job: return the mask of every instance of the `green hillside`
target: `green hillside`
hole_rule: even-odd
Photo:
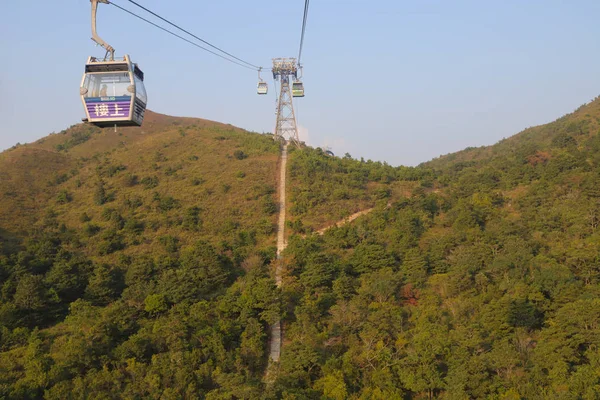
[[[424,164],[430,167],[446,171],[466,168],[473,166],[504,164],[503,171],[510,169],[520,169],[521,164],[528,163],[534,165],[549,161],[551,156],[548,151],[555,153],[561,149],[566,149],[574,145],[581,149],[587,148],[593,151],[595,138],[600,128],[600,102],[598,98],[593,101],[580,107],[572,113],[564,116],[549,124],[529,128],[492,146],[487,146],[476,148],[469,148],[462,151],[437,158]]]
[[[279,146],[269,137],[214,122],[148,113],[143,127],[101,131],[82,124],[0,154],[0,398],[207,399],[600,399],[600,99],[552,123],[528,129],[493,146],[467,150],[436,159],[415,168],[327,155],[319,149],[290,149],[288,168],[288,246],[283,259],[283,287],[277,290],[273,278]],[[269,324],[283,318],[283,349],[270,386],[265,384]],[[349,224],[315,233],[358,211],[372,210]]]
[[[0,318],[0,398],[102,398],[123,396],[133,398],[180,398],[185,393],[195,393],[196,398],[223,385],[230,375],[259,388],[266,362],[266,328],[280,315],[276,289],[268,268],[275,253],[276,183],[279,147],[269,136],[250,133],[231,126],[198,119],[178,118],[147,112],[144,128],[104,130],[80,124],[27,145],[20,145],[0,155],[0,236],[2,243],[0,259],[1,298]]]
[[[301,150],[291,149],[290,156],[288,197],[291,203],[289,209],[290,213],[289,224],[291,232],[303,234],[321,229],[356,212],[377,206],[386,206],[390,201],[410,194],[419,179],[426,179],[432,176],[430,171],[406,167],[392,167],[386,163],[361,160],[357,162],[348,154],[341,158],[328,156],[320,149],[305,148]]]
[[[26,146],[18,146],[0,155],[0,169],[3,178],[0,182],[0,226],[13,235],[27,237],[50,217],[68,229],[97,231],[83,245],[87,256],[103,258],[94,246],[100,244],[98,238],[108,231],[122,231],[126,224],[134,233],[127,238],[137,243],[125,249],[124,254],[142,254],[157,246],[161,237],[175,236],[179,245],[191,244],[199,238],[216,244],[226,237],[230,243],[247,236],[246,240],[265,247],[273,245],[274,208],[278,146],[267,137],[247,133],[231,126],[198,119],[175,118],[149,112],[144,128],[121,128],[118,133],[80,124]]]
[[[548,125],[532,128],[493,146],[468,150],[436,159],[415,169],[385,167],[379,164],[327,158],[309,151],[298,157],[315,171],[298,173],[303,192],[317,197],[325,186],[331,214],[338,214],[330,193],[344,191],[357,201],[377,199],[356,190],[370,178],[377,176],[379,198],[388,195],[390,206],[379,205],[373,212],[348,225],[328,230],[323,236],[292,236],[286,252],[287,275],[284,281],[286,343],[282,354],[278,393],[298,398],[359,399],[560,399],[594,399],[600,397],[600,145],[600,99]],[[290,208],[304,209],[305,199],[296,195]],[[329,171],[348,168],[338,175]]]

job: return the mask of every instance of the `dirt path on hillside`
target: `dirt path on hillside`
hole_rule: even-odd
[[[277,287],[280,287],[282,282],[281,273],[281,256],[287,244],[285,237],[286,205],[286,177],[287,155],[288,142],[283,146],[280,165],[279,196],[279,215],[277,233],[277,257],[275,277]],[[269,365],[273,362],[279,362],[281,351],[281,321],[278,321],[270,327],[270,336]]]
[[[322,235],[328,230],[334,227],[340,227],[353,221],[361,216],[368,214],[373,211],[376,207],[371,207],[373,208],[366,209],[355,213],[341,220],[340,220],[333,224],[321,229],[315,232],[319,235]],[[388,209],[391,207],[391,202],[388,202],[385,208]],[[306,235],[303,236],[306,237]]]
[[[277,230],[277,257],[275,275],[276,284],[279,288],[282,283],[282,266],[281,264],[282,254],[287,245],[285,234],[286,208],[286,178],[288,151],[288,143],[285,143],[282,149],[280,166],[279,189],[279,214]],[[281,320],[270,326],[269,357],[269,362],[267,368],[265,379],[268,385],[274,383],[274,378],[281,353],[282,331]],[[372,212],[375,208],[370,208],[353,214],[348,217],[316,232],[321,236],[327,230],[335,226],[340,227],[355,220],[359,217]]]
[[[277,258],[281,260],[281,255],[287,245],[284,233],[286,217],[286,176],[287,154],[288,143],[286,143],[283,148],[280,166],[279,200],[279,215],[277,233]],[[280,270],[278,268],[276,272],[276,278],[277,286],[280,286],[281,282]]]
[[[315,232],[319,235],[322,235],[328,230],[334,227],[340,227],[344,225],[353,221],[359,217],[367,214],[373,211],[375,209],[373,208],[368,208],[370,209],[363,210],[355,213],[341,220],[340,220],[333,224],[321,229]]]

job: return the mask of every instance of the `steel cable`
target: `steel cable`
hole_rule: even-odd
[[[166,19],[143,6],[132,0],[128,0],[128,1],[156,17],[182,31],[194,38],[223,53],[239,62],[233,60],[191,41],[141,16],[114,3],[108,3],[164,31],[189,43],[201,49],[235,64],[250,69],[257,70],[261,68],[261,67],[255,65],[233,55],[197,36]]]
[[[303,20],[302,27],[300,45],[299,50],[298,61],[298,65],[300,65],[301,61],[302,52],[305,33],[306,24],[307,20],[309,4],[309,0],[305,0],[305,4]]]

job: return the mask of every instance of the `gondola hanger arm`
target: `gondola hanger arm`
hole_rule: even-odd
[[[106,51],[105,59],[108,58],[112,61],[114,61],[114,52],[115,52],[114,48],[107,43],[101,38],[98,36],[96,28],[97,12],[98,3],[110,4],[109,0],[90,0],[91,4],[92,12],[91,17],[92,21],[92,40],[104,48]],[[110,58],[108,57],[110,53]]]

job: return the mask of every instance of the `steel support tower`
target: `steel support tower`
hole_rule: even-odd
[[[274,140],[289,140],[293,142],[298,146],[300,145],[296,120],[292,99],[293,99],[290,86],[290,77],[296,80],[298,71],[297,63],[295,58],[275,58],[273,61],[273,66],[272,70],[274,79],[280,81],[280,92],[277,110],[277,118],[274,136]]]

